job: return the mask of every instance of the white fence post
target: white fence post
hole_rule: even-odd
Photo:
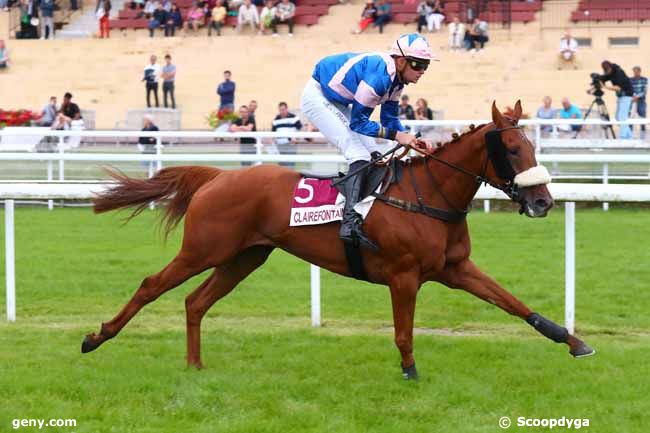
[[[566,202],[565,205],[565,326],[570,333],[574,334],[575,316],[575,202]]]
[[[603,184],[608,184],[609,168],[609,164],[604,162],[603,167],[603,172],[602,177],[603,175],[603,181],[602,179]],[[602,205],[603,211],[608,211],[609,207],[609,203],[604,201]]]
[[[484,207],[484,211],[485,213],[489,213],[490,211],[490,200],[485,200],[483,201]]]
[[[15,277],[15,252],[14,229],[14,200],[8,198],[5,202],[5,261],[6,283],[6,300],[7,320],[13,323],[16,319]]]
[[[320,327],[321,319],[321,312],[320,289],[320,269],[318,266],[312,264],[310,265],[311,295],[311,322],[313,327]]]
[[[59,162],[59,180],[62,181],[64,180],[64,175],[65,161],[63,157],[64,153],[64,136],[59,136],[58,149],[59,157],[60,155]]]
[[[47,178],[50,183],[53,179],[53,161],[48,159],[47,164]],[[48,210],[53,210],[53,200],[49,198],[48,203]]]

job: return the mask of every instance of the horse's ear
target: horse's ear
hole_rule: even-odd
[[[507,122],[501,113],[496,106],[496,101],[493,101],[492,108],[492,119],[497,128],[503,128],[505,127]]]
[[[519,100],[518,99],[515,105],[514,110],[513,116],[514,114],[514,120],[516,124],[521,118],[522,114],[522,110],[521,101]]]

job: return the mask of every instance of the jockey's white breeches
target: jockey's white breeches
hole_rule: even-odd
[[[327,141],[335,145],[342,151],[345,158],[350,163],[361,160],[368,162],[371,158],[371,151],[382,151],[384,146],[377,144],[375,138],[358,134],[350,129],[351,107],[330,101],[323,95],[320,84],[311,77],[304,89],[301,99],[301,111],[306,117],[325,137]]]

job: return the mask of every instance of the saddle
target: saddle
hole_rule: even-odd
[[[401,180],[403,173],[403,164],[400,160],[392,159],[388,164],[382,165],[371,165],[367,168],[368,172],[365,185],[363,185],[359,199],[360,201],[369,196],[375,194],[377,190],[381,187],[381,193],[385,192],[391,184],[397,183]],[[344,243],[344,248],[349,269],[354,278],[365,281],[369,281],[368,276],[363,263],[360,246]],[[305,177],[334,181],[346,175],[341,173],[315,173],[307,171],[300,171],[300,174]],[[345,189],[347,182],[341,182],[335,186],[341,194],[347,195]],[[374,160],[379,152],[376,152],[372,156]]]

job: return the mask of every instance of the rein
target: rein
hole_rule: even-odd
[[[424,163],[425,171],[435,189],[439,192],[443,199],[452,210],[448,210],[436,208],[429,206],[424,203],[424,199],[420,193],[414,174],[412,164],[408,164],[411,181],[417,200],[417,204],[407,201],[384,195],[383,193],[372,193],[374,197],[387,204],[409,212],[420,213],[430,217],[452,223],[456,223],[462,221],[466,216],[470,209],[459,210],[449,201],[436,181],[426,161],[427,157],[446,166],[473,178],[478,185],[484,183],[502,191],[512,199],[516,201],[518,194],[518,190],[512,179],[508,179],[504,184],[499,184],[491,181],[486,175],[488,161],[490,160],[490,152],[486,151],[486,157],[481,174],[476,174],[464,168],[440,158],[436,156],[431,152],[416,147],[404,146],[408,149],[399,156],[404,156],[410,148],[423,155],[425,160]],[[497,129],[487,132],[497,136],[500,143],[500,135],[504,130],[521,129],[521,126],[511,126],[505,128]]]

